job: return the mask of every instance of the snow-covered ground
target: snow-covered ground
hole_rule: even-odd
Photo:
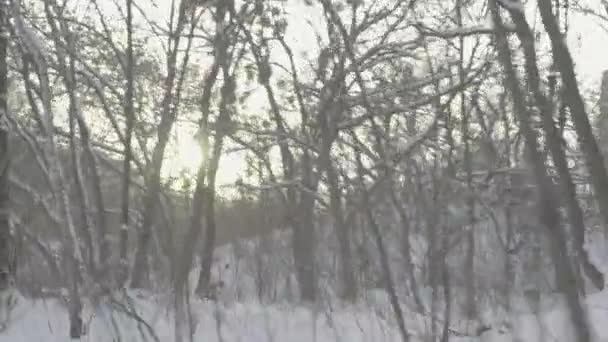
[[[314,307],[297,305],[286,300],[270,300],[272,304],[259,302],[255,294],[253,259],[249,253],[260,252],[252,243],[244,243],[238,248],[227,246],[218,249],[218,261],[214,266],[213,278],[225,281],[226,285],[216,302],[203,302],[192,296],[190,309],[194,341],[209,342],[320,342],[339,341],[350,342],[401,341],[392,310],[384,291],[380,289],[367,290],[358,304],[347,305],[340,303],[331,292],[324,292],[322,303]],[[87,332],[80,341],[105,342],[175,341],[174,332],[173,298],[169,292],[154,294],[130,291],[128,295],[118,294],[113,299],[103,298],[94,303],[85,301],[84,319]],[[513,297],[512,302],[512,313],[508,321],[501,312],[485,311],[481,313],[483,323],[463,321],[453,312],[450,325],[452,342],[534,342],[539,341],[574,342],[567,313],[556,296],[543,295],[539,306],[543,313],[538,317],[531,313],[530,303],[523,297]],[[0,342],[68,342],[69,322],[65,304],[56,299],[38,300],[27,299],[16,295],[17,301],[9,316],[0,309]],[[585,300],[596,342],[608,342],[608,290],[590,295]],[[412,342],[430,341],[430,317],[413,313],[404,301],[402,305]],[[272,291],[279,293],[278,298],[289,298],[285,279],[271,272],[263,274],[267,281],[272,283]],[[608,265],[608,256],[598,252],[607,250],[598,236],[588,247],[597,265]],[[286,266],[279,262],[275,250],[271,269],[283,274],[289,274]],[[422,289],[421,295],[426,307],[430,307],[430,290]],[[480,325],[492,327],[475,338]],[[190,282],[193,288],[199,272],[192,272]],[[440,334],[442,322],[439,316],[437,329]],[[479,307],[492,308],[497,306],[486,303]],[[6,299],[0,299],[1,307],[5,307]],[[400,293],[407,293],[407,289],[401,288]],[[439,315],[443,307],[439,303]],[[272,260],[261,260],[266,264]]]
[[[292,341],[297,342],[322,341],[399,341],[398,335],[391,322],[377,313],[360,308],[354,308],[332,312],[285,305],[262,305],[258,303],[237,303],[226,306],[218,304],[195,302],[192,305],[193,319],[196,323],[194,341],[236,341]],[[88,333],[81,341],[109,342],[118,341],[174,341],[174,324],[171,307],[171,301],[157,298],[134,299],[133,304],[139,316],[148,323],[151,329],[142,324],[138,325],[137,320],[123,312],[134,308],[119,308],[108,305],[102,305],[85,316]],[[13,342],[27,341],[62,342],[68,340],[67,335],[69,326],[66,309],[55,300],[46,301],[24,302],[16,307],[5,331],[0,334],[0,341]]]
[[[257,342],[268,341],[318,342],[339,341],[350,342],[401,341],[389,307],[384,307],[385,300],[379,290],[377,304],[355,305],[321,309],[283,304],[273,304],[269,305],[252,302],[225,304],[217,304],[194,301],[191,306],[195,332],[193,341]],[[122,306],[106,304],[99,305],[85,315],[87,334],[80,341],[104,342],[123,341],[133,342],[146,341],[174,341],[174,321],[172,315],[170,296],[146,296],[131,294],[131,300],[122,302]],[[531,314],[515,312],[510,325],[499,322],[490,322],[494,327],[478,337],[466,337],[461,334],[467,331],[467,323],[455,321],[452,327],[455,333],[450,340],[458,342],[472,341],[489,342],[515,341],[520,342],[548,341],[571,342],[576,341],[569,332],[569,321],[565,310],[561,310],[554,299],[546,305],[550,308],[539,319]],[[5,329],[0,335],[0,342],[59,342],[68,341],[68,319],[65,307],[55,300],[28,301],[21,298],[12,312]],[[596,341],[604,342],[608,340],[608,291],[590,295],[586,300]],[[428,321],[420,316],[408,315],[407,324],[413,341],[424,341],[428,333]],[[139,325],[135,315],[146,322]],[[469,327],[469,332],[476,329]]]

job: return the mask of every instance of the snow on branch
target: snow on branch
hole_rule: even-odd
[[[465,37],[479,35],[490,35],[495,33],[494,27],[491,25],[478,25],[467,27],[458,28],[443,30],[439,30],[428,27],[419,23],[415,25],[421,35],[429,37],[434,37],[448,39],[452,38]],[[508,32],[514,32],[514,27],[506,27]]]
[[[523,13],[524,12],[524,8],[523,3],[519,0],[497,0],[498,4],[505,8],[505,9],[510,10],[519,11]]]
[[[409,155],[416,147],[420,145],[436,130],[438,121],[439,121],[439,116],[435,115],[431,123],[424,130],[405,142],[399,143],[396,147],[397,153],[402,156],[405,155]]]
[[[23,43],[28,51],[32,56],[37,66],[46,66],[46,62],[45,58],[46,54],[46,49],[44,45],[30,27],[26,24],[21,15],[16,1],[12,8],[12,12],[14,26],[16,35],[20,38]]]

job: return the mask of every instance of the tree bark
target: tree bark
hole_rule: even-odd
[[[402,228],[402,237],[401,250],[404,260],[406,268],[406,274],[409,278],[409,287],[416,305],[416,310],[421,313],[425,311],[424,307],[416,279],[415,266],[412,257],[412,251],[410,238],[411,230],[410,222],[413,218],[407,215],[406,210],[398,200],[394,183],[393,181],[388,192],[393,205],[396,209],[398,213]],[[410,162],[414,162],[411,159]]]
[[[531,126],[525,103],[525,97],[520,87],[515,68],[512,61],[511,53],[505,30],[503,26],[496,0],[491,0],[489,4],[492,17],[496,27],[496,42],[500,60],[505,72],[504,83],[512,98],[514,111],[518,118],[520,129],[525,140],[526,150],[535,180],[538,187],[539,203],[539,219],[550,241],[550,250],[558,282],[558,287],[565,296],[568,304],[570,317],[574,325],[576,340],[582,342],[590,342],[591,338],[585,311],[579,300],[576,277],[567,254],[567,244],[563,227],[560,221],[559,207],[556,201],[551,180],[548,175],[541,154],[538,149],[538,136]]]
[[[296,276],[300,289],[301,300],[313,302],[316,298],[316,275],[314,267],[314,256],[313,252],[314,242],[314,229],[312,216],[314,207],[314,199],[303,190],[299,197],[295,186],[288,186],[287,191],[287,220],[293,231],[292,238],[292,250],[296,272]],[[258,81],[265,88],[270,107],[271,118],[275,123],[278,136],[277,142],[280,153],[284,179],[288,182],[295,181],[296,165],[294,155],[288,143],[288,134],[274,90],[270,83],[271,67],[267,56],[263,55],[260,47],[256,45],[249,31],[245,31],[246,37],[250,45],[258,70]],[[307,170],[311,166],[308,153],[305,149],[302,158],[302,169]],[[310,182],[303,181],[305,187],[310,190]]]
[[[358,291],[357,280],[355,276],[353,261],[353,256],[351,246],[351,229],[346,225],[344,217],[341,192],[339,186],[339,181],[337,173],[332,162],[328,160],[327,172],[330,194],[330,205],[336,231],[338,236],[341,264],[342,298],[349,301],[353,302],[357,299]]]
[[[592,264],[584,247],[585,239],[585,226],[583,212],[577,200],[576,188],[568,167],[567,157],[562,146],[562,141],[553,119],[553,109],[550,101],[541,90],[541,85],[532,31],[522,13],[518,11],[511,11],[511,16],[517,27],[516,32],[522,44],[525,58],[525,65],[528,82],[537,106],[540,112],[543,129],[547,138],[547,143],[556,169],[559,177],[559,182],[562,195],[561,197],[567,209],[569,221],[574,235],[576,254],[584,272],[598,289],[602,290],[604,286],[604,278],[602,273]]]
[[[139,233],[131,282],[131,288],[142,288],[149,284],[149,272],[148,249],[152,234],[155,217],[159,203],[159,198],[161,191],[161,171],[163,163],[165,149],[169,140],[169,136],[177,114],[177,108],[173,108],[175,94],[174,90],[177,77],[177,59],[181,34],[186,23],[186,2],[180,2],[177,26],[170,39],[171,47],[167,61],[168,72],[164,84],[164,94],[161,106],[161,120],[158,129],[158,141],[153,150],[152,157],[145,180],[147,188],[144,198],[144,204],[143,221]]]
[[[370,199],[370,195],[364,181],[364,168],[361,159],[360,154],[356,154],[357,164],[357,175],[362,190],[363,204],[365,214],[367,221],[371,228],[373,238],[379,253],[382,270],[382,282],[389,297],[390,303],[396,319],[402,342],[410,342],[410,336],[405,325],[404,317],[395,286],[388,255],[379,225],[374,217],[372,203]]]
[[[132,142],[133,128],[135,120],[134,99],[134,72],[135,62],[133,52],[133,17],[132,13],[133,5],[132,0],[126,0],[126,12],[127,38],[126,67],[125,71],[126,83],[126,89],[124,99],[124,112],[126,120],[124,143],[124,152],[121,197],[122,204],[121,209],[120,248],[120,266],[119,283],[122,284],[127,280],[129,266],[128,259],[129,229],[131,225],[129,215],[131,171],[132,147]]]
[[[476,295],[475,282],[475,262],[475,205],[473,193],[473,186],[469,130],[469,115],[466,105],[466,93],[463,88],[460,94],[460,114],[462,119],[461,126],[462,137],[464,146],[464,164],[466,175],[466,181],[468,194],[466,196],[467,214],[468,218],[467,247],[465,261],[466,303],[465,312],[469,319],[474,319],[477,311],[475,293]],[[465,83],[464,58],[464,53],[465,45],[464,36],[459,36],[459,53],[458,76],[460,84]],[[458,0],[456,7],[457,25],[462,29],[462,0]]]
[[[196,289],[196,293],[201,297],[210,297],[210,290],[211,268],[212,267],[216,236],[216,214],[215,210],[216,192],[216,179],[223,148],[223,141],[228,132],[221,127],[216,131],[216,135],[213,150],[206,174],[207,180],[202,191],[203,213],[204,213],[206,226],[204,241],[202,252],[201,269]],[[226,64],[224,66],[224,84],[222,88],[222,97],[218,122],[230,122],[233,110],[229,99],[234,95],[234,89],[230,90],[234,81],[234,76],[228,74],[228,68]],[[226,93],[232,91],[232,95]]]
[[[318,168],[326,172],[330,196],[330,209],[332,214],[334,226],[338,238],[340,262],[341,286],[341,297],[348,301],[355,301],[358,294],[358,287],[354,269],[354,261],[351,246],[351,230],[346,225],[344,216],[341,191],[338,172],[331,156],[332,147],[339,133],[337,129],[337,118],[342,115],[344,109],[339,99],[342,95],[344,70],[342,61],[334,68],[331,79],[323,86],[319,114],[317,115],[321,132],[321,151],[316,161]],[[316,192],[319,180],[318,176],[313,186]],[[307,117],[303,115],[303,121]],[[311,173],[313,171],[305,171]]]
[[[69,303],[70,337],[75,340],[81,337],[83,325],[82,314],[82,303],[80,297],[80,285],[83,279],[84,262],[81,251],[80,240],[74,222],[65,175],[54,138],[53,114],[51,100],[51,91],[48,76],[45,71],[39,73],[42,88],[47,88],[41,92],[44,109],[45,115],[44,121],[45,125],[43,129],[47,140],[45,150],[49,163],[49,178],[52,192],[58,197],[58,206],[65,222],[66,229],[64,245],[64,261],[70,273],[67,281],[69,290]],[[68,70],[63,52],[60,39],[64,34],[71,34],[65,26],[56,1],[47,1],[44,8],[47,20],[51,28],[58,53],[58,60],[63,73],[65,85],[69,92],[71,114],[74,115],[77,108],[74,90],[73,70]],[[70,38],[66,37],[69,46]],[[58,19],[60,27],[56,25]],[[39,70],[43,67],[38,65]]]
[[[574,69],[574,63],[572,57],[566,44],[565,37],[561,34],[559,26],[553,13],[552,5],[550,0],[538,0],[538,6],[544,27],[548,34],[551,41],[554,62],[561,74],[562,80],[565,88],[563,93],[565,102],[570,109],[571,115],[580,146],[584,154],[594,191],[595,197],[598,203],[600,212],[606,223],[608,223],[608,177],[604,160],[592,131],[592,129],[578,85]]]
[[[10,155],[8,145],[8,140],[9,132],[7,114],[8,109],[7,105],[8,91],[8,72],[7,57],[9,30],[9,4],[3,1],[0,5],[0,294],[11,286],[12,279],[14,275],[14,271],[11,266],[11,260],[14,249],[11,238],[10,225],[10,200],[9,187]]]

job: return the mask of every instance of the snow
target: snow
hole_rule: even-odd
[[[504,7],[509,10],[515,10],[519,11],[524,12],[524,7],[523,3],[519,0],[498,0],[498,3]]]
[[[255,302],[239,303],[232,305],[215,304],[197,301],[192,305],[197,324],[196,332],[194,336],[194,341],[252,341],[290,341],[299,342],[320,341],[399,341],[397,331],[386,320],[370,311],[360,309],[344,310],[333,313],[302,307],[291,307],[285,304],[263,305]],[[12,342],[29,341],[64,342],[69,328],[65,308],[54,300],[22,302],[15,311],[6,331],[0,334],[0,341]],[[124,341],[144,341],[142,334],[149,340],[156,340],[144,329],[140,330],[137,326],[137,322],[104,304],[85,316],[88,332],[81,341],[110,342],[117,340],[118,335]],[[141,317],[151,325],[159,341],[173,341],[173,319],[167,305],[170,300],[155,297],[144,299],[133,299]],[[112,325],[114,319],[118,329]]]
[[[218,249],[212,277],[226,283],[216,302],[199,300],[194,295],[189,299],[194,331],[193,341],[226,342],[260,342],[264,341],[325,342],[335,341],[396,342],[401,340],[389,301],[383,289],[370,289],[362,295],[360,301],[354,304],[341,303],[333,293],[326,292],[318,305],[299,305],[287,298],[285,280],[277,275],[289,273],[278,263],[271,269],[278,274],[265,273],[266,280],[273,283],[283,299],[259,301],[254,294],[252,259],[248,254],[261,252],[252,240],[236,245],[228,245]],[[93,302],[85,300],[83,318],[87,332],[80,341],[95,342],[109,342],[120,341],[137,342],[152,341],[175,342],[174,300],[170,291],[155,293],[130,290],[126,293],[115,293],[112,298],[102,297]],[[532,314],[532,304],[523,296],[512,298],[512,314],[507,319],[504,313],[490,305],[479,305],[488,309],[480,313],[481,321],[491,328],[476,337],[480,324],[453,315],[450,328],[453,332],[450,342],[531,342],[544,341],[573,342],[569,317],[562,300],[559,295],[544,293],[538,305],[542,313],[538,316]],[[58,299],[27,299],[17,294],[12,294],[17,301],[12,310],[4,310],[4,306],[0,306],[0,342],[68,342],[69,321],[65,303]],[[596,342],[608,342],[608,295],[608,290],[587,296],[585,301]],[[412,342],[427,341],[431,324],[429,316],[411,311],[406,299],[401,297],[406,323]],[[595,264],[608,266],[608,255],[602,237],[590,235],[587,247]],[[422,301],[429,307],[431,292],[429,288],[421,288]],[[189,283],[194,284],[198,277],[197,272],[192,272]],[[276,241],[287,241],[287,237],[277,233]],[[420,263],[419,257],[414,255],[415,262]],[[412,243],[417,247],[418,241],[413,239]],[[1,303],[7,302],[6,298],[0,298]],[[134,318],[140,318],[145,324],[140,323]]]
[[[14,22],[17,35],[21,38],[29,50],[30,53],[34,54],[36,59],[35,63],[41,63],[44,61],[40,60],[46,56],[46,50],[45,46],[38,37],[33,31],[24,21],[20,14],[18,9],[13,12],[17,14],[14,16]],[[14,6],[18,6],[17,2]]]
[[[271,237],[273,248],[267,250],[253,240],[222,246],[216,252],[212,279],[223,281],[226,285],[218,296],[217,302],[202,301],[191,295],[190,308],[194,330],[193,341],[242,342],[280,341],[325,342],[335,341],[396,342],[401,340],[389,301],[383,289],[371,289],[360,295],[360,301],[354,304],[346,304],[339,301],[326,284],[322,284],[323,292],[317,305],[298,305],[288,294],[289,261],[282,261],[281,255],[289,255],[289,236],[282,232]],[[132,342],[154,341],[175,342],[174,300],[170,290],[157,292],[129,291],[127,295],[115,293],[112,300],[106,297],[98,298],[94,302],[84,299],[84,320],[87,332],[80,341],[101,342],[127,341]],[[480,303],[482,323],[491,328],[476,337],[481,323],[466,320],[453,313],[450,328],[453,333],[450,342],[528,342],[545,341],[568,342],[575,341],[571,334],[570,320],[561,298],[555,294],[543,293],[538,306],[542,313],[539,317],[531,313],[533,307],[527,297],[512,295],[512,312],[509,317],[490,303]],[[69,321],[65,303],[58,299],[28,299],[15,295],[18,300],[13,310],[0,313],[0,342],[68,342]],[[586,303],[596,342],[608,342],[608,291],[587,296]],[[412,342],[428,341],[431,321],[429,315],[415,313],[404,296],[400,295],[406,323]],[[593,262],[606,272],[608,265],[608,250],[601,231],[588,235],[587,248]],[[254,254],[261,258],[259,262],[273,265],[263,271],[264,280],[274,288],[269,292],[278,292],[275,299],[257,300],[255,277],[256,272]],[[414,263],[421,266],[424,262],[425,238],[413,233],[412,240]],[[431,290],[424,286],[421,290],[422,301],[428,309],[431,300]],[[190,289],[194,288],[198,275],[196,270],[190,274]],[[321,268],[320,273],[331,272],[331,268]],[[321,252],[319,258],[332,259]],[[141,318],[146,325],[138,322],[135,317]],[[322,239],[329,241],[331,237],[323,235]],[[330,229],[322,229],[327,235]],[[443,318],[437,317],[440,325]],[[399,261],[394,260],[396,269]],[[391,256],[398,254],[392,250]]]
[[[269,341],[318,342],[341,341],[401,341],[383,291],[375,290],[369,293],[373,303],[340,306],[332,309],[307,306],[294,306],[287,303],[265,304],[255,301],[250,301],[228,304],[197,301],[192,302],[193,319],[196,323],[194,341],[256,342]],[[174,341],[173,321],[170,296],[151,295],[132,292],[129,301],[137,313],[152,329],[148,329],[125,313],[117,305],[101,304],[84,315],[87,333],[80,341],[104,342],[123,341]],[[545,312],[538,318],[532,314],[515,311],[510,324],[495,322],[490,329],[479,337],[462,336],[470,325],[467,321],[455,321],[452,328],[455,332],[451,341],[462,342],[498,342],[507,341],[530,342],[540,341],[545,337],[552,341],[565,342],[575,341],[570,332],[569,319],[558,297],[544,299]],[[0,333],[0,342],[27,342],[31,341],[62,342],[67,341],[68,323],[66,308],[56,300],[27,300],[21,297],[16,307],[11,313],[10,321],[6,323],[6,330]],[[608,327],[604,324],[608,319],[608,290],[589,296],[586,301],[597,342],[608,342]],[[423,341],[428,323],[423,316],[408,314],[407,325],[413,341]],[[494,313],[486,313],[484,321],[492,321]]]
[[[229,342],[260,342],[264,341],[325,342],[335,341],[396,342],[401,340],[389,301],[383,289],[371,289],[362,294],[358,303],[350,304],[341,303],[325,282],[332,282],[329,278],[321,279],[322,294],[318,305],[299,305],[290,296],[290,262],[282,257],[290,254],[289,235],[283,232],[267,237],[273,248],[265,249],[259,239],[245,240],[218,248],[214,256],[213,280],[225,282],[216,302],[202,301],[191,295],[190,304],[194,334],[192,341]],[[131,290],[126,294],[115,293],[112,299],[106,297],[98,298],[93,302],[84,298],[84,320],[87,332],[80,341],[92,342],[137,342],[152,341],[175,342],[174,299],[169,289],[155,293]],[[571,334],[570,321],[562,299],[555,294],[543,293],[538,304],[541,312],[539,317],[532,313],[532,303],[524,296],[513,295],[511,316],[507,316],[490,302],[479,304],[481,320],[488,330],[476,337],[481,323],[466,320],[454,312],[450,328],[453,332],[450,342],[529,342],[546,341],[567,342],[576,341]],[[19,300],[11,311],[0,305],[0,342],[68,342],[69,321],[65,303],[58,299],[29,299],[13,294]],[[608,290],[587,296],[585,301],[596,342],[608,342]],[[428,314],[415,313],[399,288],[406,325],[413,342],[428,341],[431,322]],[[604,272],[608,271],[607,243],[601,231],[589,233],[586,247],[594,263]],[[272,286],[268,300],[258,300],[256,289],[256,262],[273,266],[264,268],[262,275],[266,283]],[[424,265],[425,237],[414,233],[411,237],[415,265]],[[420,294],[425,307],[430,307],[432,293],[428,287],[421,287]],[[323,235],[318,237],[328,242],[326,247],[331,249],[329,229],[322,229]],[[320,273],[331,273],[333,269],[325,263],[319,263]],[[196,270],[190,274],[190,289],[194,289],[198,275]],[[330,260],[331,251],[319,251],[319,259]],[[391,257],[398,254],[392,246],[388,246]],[[387,240],[397,240],[387,231]],[[485,269],[480,271],[492,278],[492,274]],[[396,270],[401,265],[399,260],[394,260]],[[0,303],[7,303],[6,298],[0,298]],[[139,323],[135,318],[141,319],[145,324]],[[397,286],[405,286],[399,280]],[[440,325],[443,317],[437,317]],[[455,208],[456,215],[462,210]]]

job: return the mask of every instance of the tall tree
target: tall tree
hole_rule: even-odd
[[[7,105],[8,91],[8,73],[7,54],[9,42],[9,16],[10,10],[8,1],[2,1],[0,4],[0,292],[5,291],[10,285],[11,279],[14,271],[11,267],[11,259],[12,251],[14,247],[11,241],[10,222],[9,170],[10,166],[10,156],[8,144],[9,138],[9,132],[7,114],[8,109]]]
[[[193,35],[189,34],[187,47],[182,57],[182,64],[178,63],[178,55],[180,50],[183,33],[188,22],[194,15],[189,6],[188,1],[180,1],[176,8],[172,8],[172,20],[170,24],[170,33],[168,39],[168,47],[166,59],[167,74],[164,80],[163,88],[163,95],[160,107],[160,121],[157,133],[157,142],[153,150],[151,160],[147,168],[147,172],[145,176],[146,190],[143,201],[144,202],[143,217],[139,232],[131,280],[131,287],[138,288],[149,286],[149,245],[152,237],[156,215],[159,205],[162,186],[162,180],[161,173],[165,158],[165,152],[173,126],[177,118],[179,98],[183,77],[179,70],[184,70],[189,62],[190,52]],[[197,23],[191,22],[193,29]]]
[[[296,273],[301,299],[305,301],[314,301],[317,296],[317,273],[315,269],[314,254],[314,211],[316,187],[318,183],[312,175],[310,152],[306,148],[302,154],[301,160],[299,164],[302,176],[301,185],[304,189],[299,192],[296,184],[292,184],[286,189],[287,209],[286,220],[293,230],[291,242]],[[285,119],[283,115],[277,92],[273,86],[271,77],[273,70],[271,66],[269,43],[265,37],[260,37],[260,43],[256,42],[254,35],[250,32],[251,28],[240,24],[255,61],[258,73],[258,81],[265,90],[270,108],[270,117],[276,127],[276,135],[280,153],[284,181],[291,183],[297,182],[298,164],[293,150],[289,143],[291,136]],[[263,18],[263,6],[256,6],[255,13]],[[264,35],[267,24],[261,19],[262,28],[259,35]],[[304,116],[302,131],[308,119]]]
[[[126,81],[126,89],[124,99],[124,105],[126,122],[124,140],[124,154],[123,165],[121,221],[120,254],[122,272],[120,282],[122,283],[126,280],[128,273],[128,249],[130,221],[129,207],[130,203],[131,168],[132,158],[132,138],[135,119],[134,96],[134,80],[135,76],[134,72],[135,64],[133,46],[133,0],[126,0],[126,18],[127,40],[126,63],[126,71],[125,75]]]
[[[606,223],[608,223],[608,176],[603,156],[600,152],[597,142],[593,133],[589,118],[585,108],[585,104],[580,92],[574,68],[573,60],[553,11],[553,6],[551,0],[537,0],[538,6],[544,27],[548,34],[551,42],[554,62],[560,73],[564,86],[564,100],[570,111],[579,143],[585,157],[591,180],[595,197],[598,203],[600,212]]]
[[[475,318],[476,314],[475,287],[475,228],[475,206],[473,190],[472,164],[470,146],[469,119],[470,115],[466,103],[466,90],[460,92],[460,104],[461,126],[462,137],[464,145],[464,164],[466,175],[466,184],[469,192],[466,197],[467,212],[468,220],[467,247],[465,267],[467,296],[466,301],[466,313],[469,318]],[[458,78],[460,83],[464,83],[465,77],[464,63],[465,43],[464,37],[460,35],[458,54],[459,58],[458,69]],[[456,21],[459,28],[463,28],[463,0],[457,0],[456,9]]]
[[[496,28],[496,43],[500,61],[505,72],[504,84],[512,99],[515,114],[518,118],[521,131],[525,141],[526,154],[538,189],[539,220],[550,241],[550,251],[556,274],[558,288],[565,296],[570,310],[569,314],[574,326],[577,341],[586,342],[592,341],[586,317],[586,313],[579,299],[576,277],[567,254],[568,249],[564,228],[560,221],[559,205],[556,201],[552,183],[544,163],[544,158],[538,149],[539,145],[538,135],[531,125],[531,121],[527,113],[524,94],[521,88],[513,62],[507,37],[499,10],[497,0],[491,0],[490,5],[491,15]]]
[[[237,27],[234,22],[237,18],[231,18],[231,25],[226,24],[226,13],[235,13],[233,0],[217,3],[215,16],[216,24],[216,34],[214,43],[215,59],[212,69],[205,81],[209,83],[205,85],[201,103],[202,115],[199,125],[199,130],[202,139],[201,143],[205,161],[198,173],[193,208],[191,216],[191,229],[197,233],[201,228],[201,216],[204,215],[205,229],[204,245],[202,251],[201,270],[195,293],[202,297],[209,297],[210,291],[211,270],[216,240],[216,204],[217,196],[216,181],[226,137],[231,134],[236,108],[236,76],[235,71],[237,67],[236,60],[238,56],[233,55],[239,52],[235,47],[234,31]],[[220,100],[216,122],[213,146],[209,147],[209,138],[211,133],[209,129],[209,92],[212,88],[219,70],[222,72],[223,82],[220,92]]]
[[[554,109],[551,100],[542,91],[540,79],[540,73],[538,69],[533,33],[522,12],[515,10],[510,10],[513,21],[517,26],[516,32],[521,42],[525,58],[525,67],[528,83],[541,116],[542,125],[547,141],[550,153],[559,177],[560,187],[562,194],[561,198],[567,209],[569,222],[572,228],[575,242],[575,250],[584,272],[598,289],[604,289],[604,276],[591,262],[587,252],[584,247],[585,241],[585,225],[583,212],[578,202],[576,188],[569,169],[567,157],[562,146],[562,141],[553,118]]]

